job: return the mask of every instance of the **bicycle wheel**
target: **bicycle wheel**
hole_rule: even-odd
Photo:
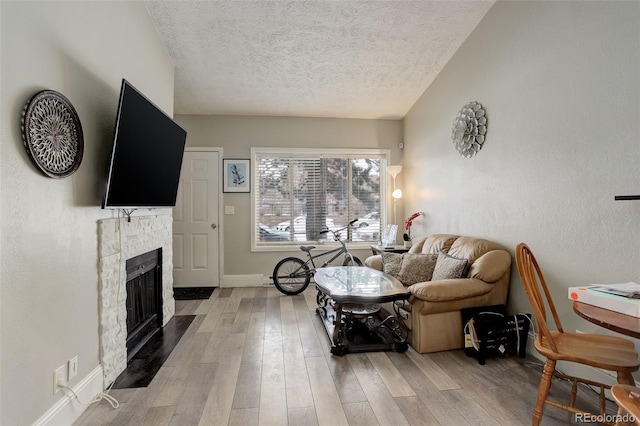
[[[301,259],[293,257],[282,259],[275,267],[273,273],[273,280],[276,287],[282,293],[289,295],[295,295],[300,293],[305,290],[310,282],[311,274],[308,266]]]
[[[354,256],[345,256],[345,259],[343,263],[343,266],[362,266],[363,264],[361,260],[358,257]]]

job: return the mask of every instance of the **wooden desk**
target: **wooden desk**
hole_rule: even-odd
[[[584,303],[573,301],[573,309],[576,314],[588,321],[610,330],[636,338],[640,338],[640,318],[638,318]]]

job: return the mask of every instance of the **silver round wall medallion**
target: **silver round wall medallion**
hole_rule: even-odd
[[[26,104],[22,117],[22,135],[25,148],[30,158],[37,168],[47,176],[54,178],[62,178],[73,174],[79,167],[83,156],[84,144],[82,128],[77,112],[67,98],[58,92],[49,90],[36,93]]]
[[[473,101],[466,104],[458,113],[454,121],[452,131],[452,141],[457,151],[463,156],[467,158],[474,156],[481,149],[484,142],[487,129],[487,120],[486,113],[481,103]]]

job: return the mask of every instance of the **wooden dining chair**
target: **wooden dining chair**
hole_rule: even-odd
[[[612,387],[607,385],[578,377],[563,374],[555,370],[557,361],[566,361],[611,371],[617,373],[617,383],[631,385],[635,383],[631,373],[638,370],[639,366],[637,353],[632,342],[626,338],[596,334],[569,333],[564,331],[540,268],[532,252],[526,244],[521,243],[516,246],[516,260],[520,278],[533,309],[538,331],[534,344],[537,351],[546,358],[539,387],[536,405],[533,414],[532,425],[538,425],[541,421],[545,403],[573,413],[588,415],[593,414],[575,407],[578,382],[600,388],[600,416],[605,414],[605,397],[604,390]],[[572,388],[568,405],[547,398],[554,376],[572,381]],[[550,328],[547,312],[551,314],[554,328]]]
[[[616,420],[616,426],[636,425],[640,425],[640,388],[633,386],[620,384],[616,384],[611,389],[611,394],[619,408],[618,417]]]

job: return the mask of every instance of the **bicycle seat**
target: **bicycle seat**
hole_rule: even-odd
[[[300,249],[303,251],[308,253],[316,247],[314,246],[300,246]]]

